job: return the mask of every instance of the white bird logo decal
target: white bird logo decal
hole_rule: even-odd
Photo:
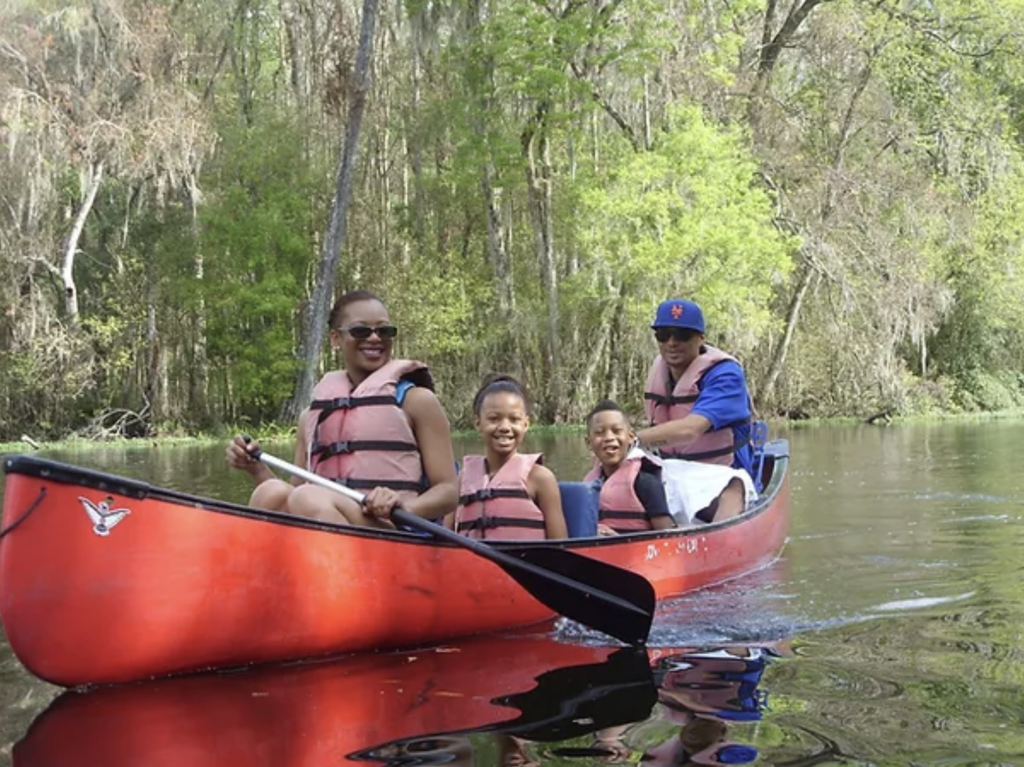
[[[97,505],[88,499],[80,496],[79,498],[86,512],[93,523],[93,531],[96,535],[105,536],[131,512],[127,509],[120,509],[110,510],[110,506],[113,502],[113,498],[109,496]]]

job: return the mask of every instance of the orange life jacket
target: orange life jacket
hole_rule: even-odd
[[[650,369],[644,397],[645,412],[651,424],[656,425],[683,418],[691,412],[698,397],[701,378],[712,367],[727,360],[736,361],[733,357],[710,345],[704,345],[701,352],[689,365],[673,389],[669,391],[670,372],[661,355],[657,356]],[[661,448],[659,452],[664,457],[680,458],[730,466],[733,462],[733,453],[747,444],[750,440],[734,443],[733,428],[748,422],[723,425],[720,429],[710,430],[689,445],[673,448],[672,444]]]
[[[427,488],[420,452],[411,425],[396,396],[396,388],[400,379],[407,378],[432,389],[432,380],[424,364],[406,360],[392,360],[376,371],[354,388],[346,371],[329,372],[315,387],[306,426],[307,464],[311,471],[356,489],[367,490],[381,485],[397,491],[407,499],[417,496]]]
[[[645,508],[636,493],[634,483],[641,470],[657,473],[659,468],[645,457],[627,458],[612,474],[604,480],[600,488],[598,520],[619,533],[643,531],[653,529]],[[586,476],[584,481],[589,482],[602,477],[602,466],[596,465]]]
[[[488,477],[485,457],[480,455],[465,455],[461,474],[459,506],[456,512],[456,530],[469,537],[479,539],[499,539],[532,540],[545,539],[546,531],[543,513],[528,493],[528,477],[535,464],[542,462],[542,454],[516,454],[492,476]]]

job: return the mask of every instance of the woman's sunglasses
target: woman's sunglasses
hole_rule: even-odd
[[[666,343],[673,338],[682,343],[688,342],[698,335],[697,331],[686,328],[664,327],[658,327],[654,329],[655,339],[660,343]]]
[[[354,325],[352,326],[335,328],[339,332],[346,332],[353,338],[357,340],[367,340],[375,333],[380,340],[393,340],[398,335],[398,328],[393,325],[367,326],[369,325]]]

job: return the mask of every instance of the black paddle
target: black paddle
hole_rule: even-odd
[[[492,699],[492,703],[520,710],[518,718],[474,729],[428,733],[372,746],[346,756],[352,761],[382,761],[395,765],[404,765],[442,763],[429,761],[416,747],[456,736],[480,733],[500,733],[536,742],[555,743],[581,737],[605,728],[636,723],[648,719],[658,699],[646,652],[622,647],[602,663],[553,669],[536,678],[536,686],[529,691]],[[586,749],[586,756],[610,756],[607,749]],[[423,761],[412,761],[421,756]]]
[[[537,686],[529,691],[497,698],[492,702],[517,708],[522,712],[518,719],[488,728],[534,741],[561,742],[588,734],[604,728],[647,720],[658,699],[658,693],[646,651],[622,647],[601,663],[559,668],[544,673],[536,679]]]
[[[540,602],[562,615],[632,645],[644,646],[650,630],[656,601],[653,586],[642,575],[563,549],[554,547],[510,546],[499,549],[462,535],[396,507],[390,516],[394,522],[429,534],[437,538],[467,549],[499,566]],[[364,500],[363,494],[258,450],[252,450],[251,456],[269,466],[344,495],[360,503]]]

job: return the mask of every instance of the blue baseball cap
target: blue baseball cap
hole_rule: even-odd
[[[703,314],[700,308],[695,302],[674,298],[663,302],[658,306],[652,328],[667,327],[672,327],[690,329],[703,334],[705,330],[705,326]]]

